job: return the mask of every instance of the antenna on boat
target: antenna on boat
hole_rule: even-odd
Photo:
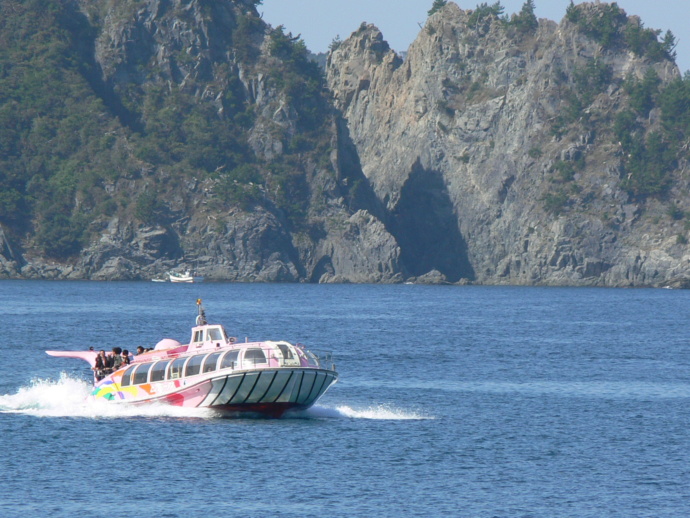
[[[205,311],[202,305],[202,299],[197,299],[198,312],[198,316],[196,318],[196,325],[198,326],[207,324],[206,316],[205,315]]]

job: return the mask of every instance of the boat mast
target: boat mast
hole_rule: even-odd
[[[198,312],[198,316],[196,318],[196,325],[198,326],[207,324],[206,316],[205,315],[205,311],[202,305],[202,299],[197,299]]]

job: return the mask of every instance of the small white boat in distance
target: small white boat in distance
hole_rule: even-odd
[[[187,271],[183,274],[175,272],[169,272],[169,278],[170,282],[177,283],[194,283],[203,282],[204,278],[202,276],[198,276],[192,275],[190,271]]]

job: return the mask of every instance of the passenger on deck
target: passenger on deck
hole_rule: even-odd
[[[128,365],[131,363],[131,359],[129,353],[129,351],[125,349],[125,350],[122,351],[122,365]]]
[[[101,350],[95,360],[95,364],[93,368],[95,376],[96,381],[100,381],[105,377],[108,363],[108,359],[105,354],[105,350]]]
[[[111,363],[110,368],[111,366],[111,373],[119,369],[122,363],[122,355],[121,357],[122,349],[119,347],[114,347],[112,350]]]
[[[143,346],[138,346],[136,352],[137,350],[136,355],[144,354],[143,353],[145,352]]]

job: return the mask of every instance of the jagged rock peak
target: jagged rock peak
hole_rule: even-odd
[[[356,31],[335,50],[329,54],[327,64],[332,90],[336,98],[336,102],[341,106],[349,104],[356,97],[369,89],[373,82],[384,81],[402,64],[402,60],[384,39],[382,33],[375,25],[363,23],[360,28]],[[368,71],[377,70],[377,77],[373,77]]]
[[[632,200],[626,183],[631,173],[624,174],[627,158],[612,137],[611,121],[630,106],[629,77],[644,78],[652,70],[662,85],[678,77],[678,69],[657,41],[654,31],[644,32],[639,20],[629,17],[614,4],[585,3],[574,7],[559,25],[547,19],[521,26],[495,17],[489,10],[463,10],[451,2],[431,17],[411,46],[404,62],[396,67],[369,50],[367,43],[379,35],[366,25],[332,52],[327,76],[338,108],[342,112],[362,164],[362,169],[389,215],[388,225],[401,247],[401,260],[414,276],[435,270],[453,281],[465,277],[481,282],[626,285],[649,284],[690,274],[674,228],[658,223],[658,215],[640,221],[641,207]],[[658,110],[636,119],[649,133],[660,127]],[[664,212],[664,200],[648,200],[646,211]],[[679,181],[678,194],[686,181],[672,171],[667,172]]]
[[[344,42],[334,51],[329,54],[327,64],[328,68],[338,68],[338,64],[350,59],[356,58],[359,62],[360,66],[373,66],[378,65],[384,62],[389,63],[393,69],[397,68],[403,61],[390,46],[379,29],[373,24],[362,23],[358,30],[352,33],[350,37]]]

